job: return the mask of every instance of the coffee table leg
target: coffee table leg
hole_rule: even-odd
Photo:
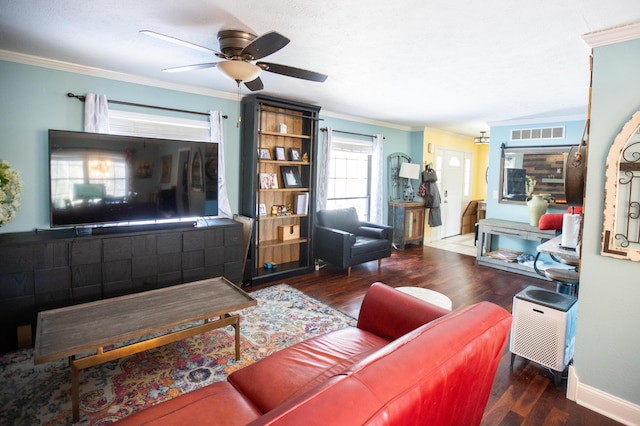
[[[240,359],[240,333],[239,316],[236,316],[235,320],[235,324],[233,325],[235,329],[235,341],[236,357],[236,361]]]
[[[71,363],[72,383],[72,413],[73,417],[72,419],[74,423],[79,421],[79,371],[76,366],[74,361]]]

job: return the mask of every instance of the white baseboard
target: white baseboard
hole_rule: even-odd
[[[578,404],[626,425],[640,425],[640,406],[629,402],[582,383],[581,384],[575,372],[574,366],[569,366],[569,372],[567,390],[567,398],[574,401]]]

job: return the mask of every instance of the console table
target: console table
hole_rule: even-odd
[[[415,244],[422,245],[424,236],[423,234],[424,226],[425,207],[424,202],[390,202],[388,218],[393,229],[393,244],[400,249],[404,249],[406,244]]]
[[[510,262],[503,260],[490,257],[486,254],[497,248],[492,246],[492,240],[493,236],[504,236],[526,240],[536,241],[539,244],[555,237],[555,230],[541,230],[537,227],[525,223],[496,219],[484,219],[479,221],[478,228],[477,253],[477,263],[481,265],[517,273],[537,278],[541,278],[533,268],[514,262]]]

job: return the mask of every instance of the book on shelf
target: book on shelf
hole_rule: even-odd
[[[308,214],[309,194],[308,192],[304,192],[296,195],[296,203],[295,214],[304,215]]]

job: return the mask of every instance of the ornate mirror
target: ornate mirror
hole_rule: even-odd
[[[389,195],[390,201],[402,201],[403,199],[401,180],[399,173],[402,163],[407,162],[411,162],[411,158],[403,153],[397,152],[389,155],[388,158],[388,175],[390,180]]]
[[[624,126],[615,139],[609,151],[606,162],[602,249],[602,255],[637,261],[640,261],[640,111],[637,111]]]

